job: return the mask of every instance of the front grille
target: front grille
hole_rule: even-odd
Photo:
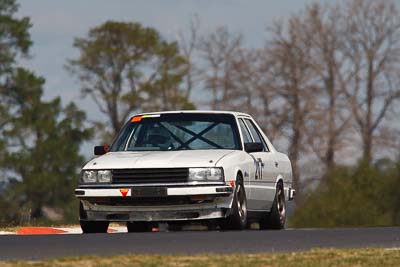
[[[167,197],[140,198],[131,197],[127,198],[108,198],[103,200],[95,199],[89,199],[88,201],[92,204],[106,205],[115,206],[158,206],[179,205],[197,204],[202,203],[210,203],[215,200],[212,198],[205,200],[200,201],[196,200],[192,200],[189,196],[169,196]]]
[[[118,169],[112,170],[112,183],[115,184],[163,184],[184,183],[188,181],[189,168],[155,168],[153,169]]]

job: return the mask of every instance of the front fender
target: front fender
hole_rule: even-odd
[[[224,171],[225,179],[226,182],[235,181],[238,173],[242,173],[244,185],[245,185],[249,182],[249,178],[250,168],[252,166],[253,162],[252,158],[246,153],[239,150],[229,154],[222,158],[216,163],[216,167],[222,167]]]

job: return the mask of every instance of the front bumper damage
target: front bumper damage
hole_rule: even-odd
[[[75,190],[75,195],[81,200],[81,205],[80,220],[97,221],[146,221],[151,222],[201,220],[223,218],[227,216],[231,206],[233,198],[233,187],[223,185],[221,186],[199,186],[177,187],[163,187],[151,188],[150,194],[143,194],[136,190],[138,187],[132,188],[127,187],[121,188],[79,188]],[[148,191],[149,187],[143,187],[143,192]]]

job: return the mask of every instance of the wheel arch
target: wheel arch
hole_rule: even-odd
[[[238,169],[236,172],[236,179],[240,179],[243,184],[244,180],[243,182],[244,177],[243,179],[243,173],[241,169]]]
[[[279,183],[282,183],[283,187],[284,185],[284,178],[280,173],[276,179],[275,184],[275,189],[277,187]]]
[[[277,188],[278,184],[282,184],[284,195],[287,202],[289,200],[289,196],[290,192],[289,191],[291,187],[289,184],[285,183],[284,177],[280,174],[276,179],[275,184],[275,193],[277,192]]]

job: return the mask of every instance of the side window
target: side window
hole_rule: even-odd
[[[246,123],[253,137],[255,142],[257,142],[262,143],[264,147],[264,151],[268,152],[269,150],[267,145],[264,139],[259,131],[253,122],[252,120],[246,119]]]
[[[249,143],[253,142],[251,138],[251,136],[246,126],[245,125],[244,121],[241,119],[239,119],[239,123],[243,137],[243,142],[245,143]]]

